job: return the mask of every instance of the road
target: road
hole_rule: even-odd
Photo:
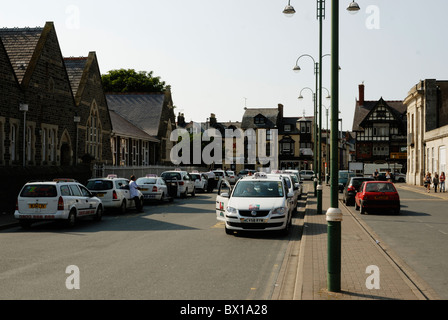
[[[363,220],[378,236],[390,248],[425,281],[433,288],[442,299],[448,299],[448,278],[446,274],[446,267],[448,263],[448,217],[446,207],[447,199],[438,198],[434,193],[428,194],[417,192],[403,184],[396,184],[401,200],[401,215],[394,215],[389,212],[377,212],[361,215],[353,207],[349,207],[352,213]]]
[[[139,214],[132,212],[122,215],[112,213],[106,214],[101,222],[81,221],[71,230],[56,223],[43,223],[34,225],[30,230],[24,230],[19,227],[1,231],[0,299],[95,299],[196,300],[200,299],[213,300],[262,300],[269,299],[272,294],[288,244],[289,237],[276,234],[245,234],[238,236],[226,236],[223,224],[217,223],[214,210],[215,194],[199,194],[185,199],[177,199],[172,203],[145,206],[144,213]],[[79,281],[79,289],[68,290]],[[73,265],[78,269],[66,269]]]

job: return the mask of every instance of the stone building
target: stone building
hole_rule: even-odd
[[[407,107],[408,137],[408,162],[407,183],[415,185],[423,185],[423,178],[428,171],[433,175],[436,173],[447,172],[448,120],[448,81],[444,81],[432,79],[426,79],[416,84],[409,92],[404,102]]]

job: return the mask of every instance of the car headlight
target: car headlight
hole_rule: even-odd
[[[228,208],[226,209],[229,214],[237,214],[238,210],[235,208],[228,206],[230,207],[226,207]]]
[[[284,215],[287,213],[287,208],[284,207],[280,207],[275,209],[271,212],[273,213],[271,214]]]

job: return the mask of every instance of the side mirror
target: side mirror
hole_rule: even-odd
[[[226,198],[230,198],[230,197],[229,193],[225,192],[226,193],[222,193],[221,196]]]

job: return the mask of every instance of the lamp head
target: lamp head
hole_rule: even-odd
[[[301,69],[297,64],[293,69],[293,71],[297,73],[301,71]]]
[[[293,16],[295,13],[296,12],[293,6],[291,6],[288,2],[288,4],[283,11],[283,14],[287,17],[289,18]]]
[[[353,14],[356,14],[360,9],[359,5],[353,0],[349,5],[347,9],[347,11],[348,11]]]

